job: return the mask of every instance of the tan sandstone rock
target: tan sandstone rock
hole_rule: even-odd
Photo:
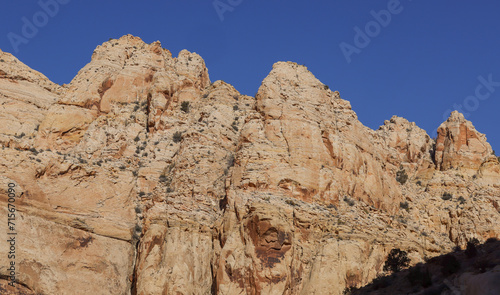
[[[348,102],[317,79],[304,67],[291,62],[277,62],[264,80],[255,98],[240,94],[234,87],[222,81],[211,82],[204,61],[198,54],[182,50],[176,58],[158,42],[147,44],[137,37],[127,35],[98,46],[87,64],[68,85],[58,86],[9,55],[0,51],[0,143],[0,206],[6,216],[7,183],[15,183],[18,190],[19,283],[17,291],[34,294],[341,294],[345,287],[365,285],[382,272],[384,262],[391,248],[398,247],[408,252],[413,264],[464,245],[473,238],[500,237],[500,166],[484,136],[456,112],[440,127],[436,144],[420,127],[395,115],[376,131],[362,125]],[[7,256],[0,255],[0,290],[16,291],[6,288]],[[0,253],[6,253],[8,244],[0,243]],[[5,223],[0,223],[0,230],[6,233]],[[446,192],[453,196],[447,201],[443,197]]]

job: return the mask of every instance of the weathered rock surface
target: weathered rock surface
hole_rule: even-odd
[[[199,55],[182,50],[176,58],[158,42],[146,44],[138,38],[128,35],[97,47],[90,61],[68,85],[58,86],[8,54],[0,51],[0,141],[2,147],[0,187],[1,216],[6,216],[8,183],[16,185],[18,220],[18,292],[29,294],[341,294],[346,286],[364,286],[379,274],[389,251],[396,247],[407,250],[413,264],[463,245],[473,238],[481,240],[500,236],[500,166],[484,136],[457,112],[440,126],[436,142],[413,123],[395,116],[377,130],[362,126],[348,102],[317,79],[305,67],[289,62],[277,62],[254,97],[243,95],[224,81],[210,82],[206,66]],[[7,255],[0,255],[0,288],[7,289]],[[7,254],[9,245],[0,242],[0,251]],[[7,232],[6,223],[1,223],[0,230]]]
[[[477,132],[471,122],[466,120],[461,112],[453,111],[450,116],[438,129],[438,136],[436,142],[436,146],[435,157],[437,168],[441,170],[447,170],[456,167],[467,169],[477,170],[489,156],[492,156],[492,147],[487,143],[485,135]]]

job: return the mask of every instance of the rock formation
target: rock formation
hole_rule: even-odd
[[[380,273],[390,249],[397,247],[408,252],[413,264],[446,253],[476,237],[481,241],[500,236],[500,165],[485,137],[456,111],[439,127],[436,141],[408,120],[394,116],[376,131],[362,125],[346,100],[315,78],[305,67],[291,62],[277,62],[254,97],[243,95],[222,80],[211,83],[205,63],[199,55],[182,50],[176,58],[158,42],[148,44],[129,34],[96,47],[91,60],[68,85],[56,85],[9,54],[0,51],[0,143],[2,147],[0,178],[1,216],[7,216],[8,183],[16,185],[18,289],[8,286],[8,255],[0,255],[0,291],[37,294],[341,294],[347,286],[364,286]],[[8,244],[0,243],[0,253],[8,253]],[[4,233],[8,230],[4,221],[0,227]]]

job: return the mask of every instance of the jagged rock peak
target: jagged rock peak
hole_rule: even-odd
[[[487,141],[485,135],[477,131],[471,122],[465,119],[464,115],[457,111],[453,111],[448,119],[440,125],[437,131],[435,161],[438,169],[443,170],[447,170],[453,168],[462,168],[466,169],[477,170],[486,159],[492,155],[492,149],[490,145]]]
[[[271,71],[265,79],[263,80],[262,85],[270,83],[279,83],[283,88],[288,87],[298,87],[302,89],[304,88],[315,87],[325,90],[329,87],[322,83],[304,66],[290,61],[286,62],[281,62],[274,63]]]

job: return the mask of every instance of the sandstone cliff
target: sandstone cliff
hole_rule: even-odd
[[[406,250],[414,264],[444,253],[475,238],[481,241],[500,236],[500,165],[485,137],[456,111],[439,127],[436,142],[413,123],[395,115],[376,131],[362,125],[348,102],[317,79],[304,67],[291,62],[276,62],[254,97],[243,95],[222,80],[211,83],[204,61],[198,54],[182,50],[176,58],[158,42],[146,44],[139,38],[128,35],[96,47],[91,60],[68,85],[56,85],[9,54],[0,51],[0,143],[2,147],[0,178],[1,216],[7,216],[8,183],[16,184],[18,218],[17,291],[8,286],[7,255],[0,255],[0,288],[6,292],[34,294],[340,294],[348,286],[364,286],[380,273],[389,251],[396,247]],[[8,253],[8,244],[0,243],[0,253]],[[6,222],[1,222],[0,230],[7,233]]]

